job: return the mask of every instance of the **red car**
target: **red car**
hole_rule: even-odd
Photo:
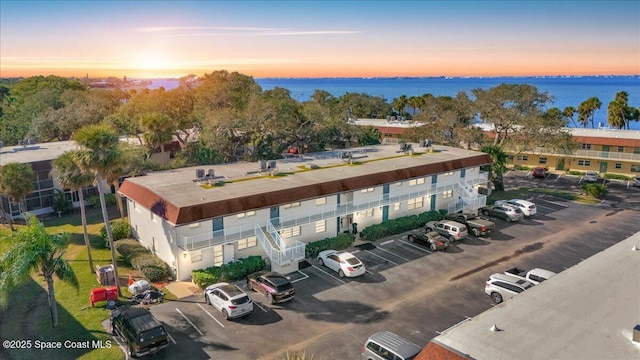
[[[247,287],[251,290],[256,291],[262,294],[266,297],[269,304],[285,302],[294,298],[295,290],[289,280],[284,276],[276,272],[272,272],[260,271],[247,276]]]
[[[532,175],[533,177],[538,178],[545,178],[547,175],[547,171],[548,169],[544,167],[537,167],[533,169]]]

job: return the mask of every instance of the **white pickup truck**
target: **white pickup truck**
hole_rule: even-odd
[[[536,285],[556,275],[557,274],[551,271],[538,268],[533,269],[528,271],[516,268],[513,268],[506,271],[505,270],[505,274],[519,278],[530,282],[535,285]]]

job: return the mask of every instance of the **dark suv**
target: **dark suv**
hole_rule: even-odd
[[[119,336],[126,342],[129,356],[135,357],[154,353],[168,346],[168,334],[163,326],[147,309],[143,308],[132,307],[130,308],[122,308],[112,311],[111,318],[111,322],[112,334]]]
[[[284,276],[276,272],[272,272],[260,271],[247,276],[247,285],[248,289],[259,292],[265,296],[269,304],[279,303],[294,299],[295,291],[290,281]]]

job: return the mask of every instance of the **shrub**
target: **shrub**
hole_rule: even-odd
[[[192,279],[195,284],[203,289],[212,284],[220,282],[234,281],[243,279],[248,275],[266,268],[266,261],[260,256],[250,256],[227,264],[192,271]]]
[[[584,175],[584,172],[583,172],[572,170],[568,171],[567,170],[567,174],[571,175],[575,175],[579,176]]]
[[[594,183],[589,183],[587,184],[583,184],[581,187],[582,192],[588,195],[598,199],[602,199],[606,194],[608,191],[605,185]]]
[[[130,238],[132,235],[131,227],[126,220],[115,220],[110,222],[111,226],[112,234],[114,242],[121,239]],[[105,249],[109,247],[109,241],[105,226],[103,226],[100,231],[103,240],[105,245]]]
[[[628,180],[632,180],[632,177],[627,176],[619,174],[613,174],[607,173],[603,175],[605,179],[609,179]]]
[[[418,215],[411,215],[391,220],[378,224],[372,225],[362,230],[360,235],[363,240],[374,241],[387,236],[399,234],[422,227],[428,222],[441,220],[448,211],[442,208],[441,210],[424,212]]]
[[[332,249],[336,250],[340,250],[347,249],[355,240],[355,235],[348,233],[342,233],[334,237],[312,242],[306,244],[305,251],[305,256],[308,258],[315,258],[322,251]]]
[[[159,258],[154,255],[137,241],[132,239],[119,240],[115,245],[116,249],[127,263],[128,263],[134,268],[140,271],[147,280],[151,282],[161,281],[169,277],[169,272],[167,264]]]
[[[518,165],[514,165],[514,170],[529,171],[533,170],[533,168],[528,166]]]
[[[53,200],[52,207],[56,213],[64,214],[68,214],[73,213],[74,208],[72,202],[69,200],[67,200],[64,192],[54,188],[55,192],[53,196]]]
[[[101,208],[100,199],[98,195],[95,196],[93,196],[89,197],[88,202],[91,207],[96,208]],[[111,206],[116,204],[117,203],[116,196],[113,194],[108,193],[110,194],[105,194],[105,205],[107,206]]]

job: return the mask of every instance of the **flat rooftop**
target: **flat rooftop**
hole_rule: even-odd
[[[53,160],[65,152],[72,150],[78,150],[79,147],[75,141],[59,141],[61,142],[39,143],[27,145],[22,145],[0,148],[0,166],[3,166],[9,163],[31,163],[40,161]]]
[[[413,154],[401,152],[399,145],[379,145],[299,155],[288,154],[285,159],[275,160],[278,175],[272,176],[261,170],[258,162],[243,162],[215,165],[190,167],[149,173],[143,176],[126,179],[119,191],[147,208],[161,206],[166,219],[175,224],[275,205],[380,185],[443,172],[491,163],[490,157],[485,153],[444,146],[434,145],[432,153],[413,144]],[[213,181],[199,180],[196,176],[198,168],[208,174],[211,169],[215,174]],[[342,156],[349,151],[352,156],[352,164]]]
[[[560,273],[556,276],[453,328],[434,338],[432,342],[474,359],[500,360],[527,359],[640,359],[640,343],[632,341],[633,328],[640,323],[640,250],[633,251],[633,247],[640,249],[640,232]],[[493,324],[502,331],[489,331]]]

